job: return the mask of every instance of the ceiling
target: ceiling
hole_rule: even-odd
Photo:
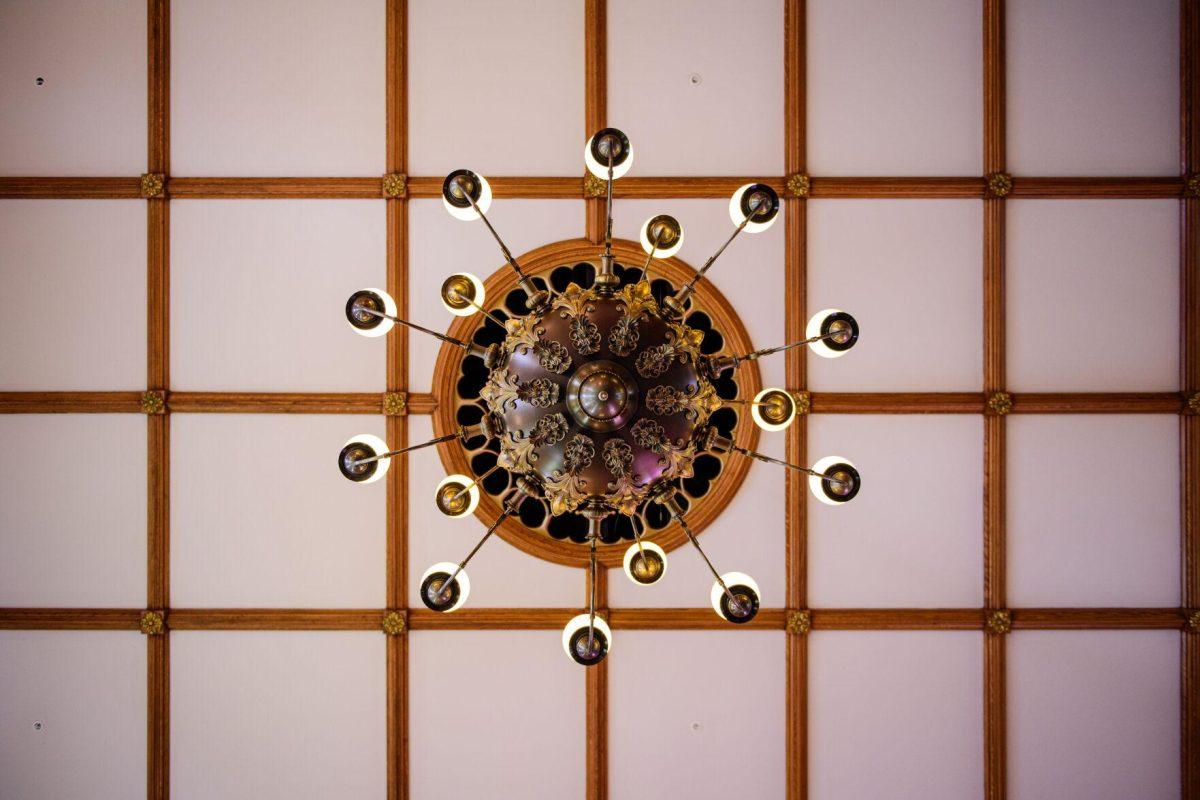
[[[1111,798],[1187,796],[1180,767],[1200,758],[1200,722],[1182,736],[1180,694],[1200,711],[1195,634],[1181,633],[1183,609],[1200,603],[1181,582],[1182,501],[1198,492],[1183,472],[1180,391],[1197,391],[1178,332],[1196,313],[1181,315],[1180,8],[1176,0],[970,0],[679,2],[664,0],[177,0],[170,4],[169,80],[148,69],[147,30],[166,6],[158,0],[5,0],[0,10],[0,411],[0,436],[0,798],[58,797],[309,798],[926,798]],[[561,654],[559,627],[584,600],[584,574],[491,540],[471,566],[471,609],[496,609],[454,631],[411,620],[400,638],[378,631],[383,609],[420,608],[416,588],[427,564],[461,557],[481,533],[478,522],[445,519],[428,502],[445,469],[432,449],[414,453],[394,485],[352,486],[333,473],[333,452],[354,433],[430,438],[429,413],[379,414],[382,392],[431,393],[437,342],[416,335],[389,377],[387,343],[349,335],[340,306],[353,289],[402,280],[412,321],[443,331],[450,323],[433,297],[451,272],[494,273],[503,263],[485,232],[452,220],[419,182],[465,165],[489,177],[578,179],[596,97],[585,57],[585,26],[606,9],[606,114],[635,144],[634,178],[815,177],[812,197],[788,200],[789,222],[735,243],[710,274],[760,348],[785,342],[790,323],[834,305],[856,315],[864,335],[846,359],[762,362],[764,383],[813,392],[815,412],[800,422],[810,460],[834,452],[854,459],[866,488],[847,508],[811,503],[792,521],[807,561],[790,549],[784,474],[760,463],[702,539],[713,562],[753,574],[773,615],[752,631],[708,625],[706,568],[690,551],[675,551],[666,581],[651,591],[610,574],[606,605],[638,623],[616,624],[612,657],[590,677]],[[727,190],[693,192],[668,179],[658,194],[615,200],[615,236],[632,239],[650,213],[672,212],[687,232],[680,258],[698,267],[728,236]],[[499,196],[489,216],[515,253],[586,234],[589,203],[578,188]],[[255,189],[235,200],[236,180],[200,199],[140,200],[136,182],[147,171],[179,178],[366,178],[371,191]],[[983,24],[1004,8],[1004,169],[988,168]],[[981,176],[995,170],[1021,177],[1110,179],[1109,188],[984,200]],[[910,189],[902,178],[958,179],[970,192],[869,191],[852,198],[820,195],[818,179],[869,177]],[[798,51],[806,72],[803,122],[785,118],[785,56]],[[388,84],[407,85],[402,153],[390,159]],[[995,389],[1039,400],[1051,413],[982,414]],[[169,91],[169,162],[153,154],[164,133],[147,114],[158,87]],[[383,200],[377,180],[390,171],[409,175],[410,199]],[[169,636],[138,634],[142,609],[167,609]],[[166,390],[170,414],[144,417],[137,402],[144,389]],[[403,43],[389,63],[389,7],[408,11]],[[985,633],[983,608],[1011,610],[1015,631]],[[101,198],[59,189],[47,177],[87,178]],[[147,312],[168,269],[169,321]],[[787,633],[788,613],[812,609],[812,633]],[[799,38],[785,41],[785,4],[805,15]],[[1122,178],[1155,178],[1168,189],[1143,192]],[[219,609],[276,609],[254,622]],[[785,290],[803,263],[806,298]],[[315,413],[282,413],[277,392]],[[1005,346],[998,369],[990,337],[998,326]],[[1003,499],[998,523],[981,487]],[[784,458],[782,435],[758,448]],[[1000,572],[984,553],[1004,541]],[[806,131],[798,157],[787,131]]]

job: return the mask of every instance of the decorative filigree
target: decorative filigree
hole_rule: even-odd
[[[646,405],[656,416],[670,416],[683,410],[686,405],[687,396],[685,392],[667,384],[653,386],[646,394]]]
[[[1192,394],[1187,400],[1186,407],[1186,412],[1193,414],[1200,414],[1200,392]]]
[[[787,617],[786,628],[787,633],[794,635],[800,635],[807,634],[811,629],[811,613],[807,610],[789,612]]]
[[[545,370],[559,374],[564,374],[570,367],[573,361],[566,347],[559,342],[552,340],[539,342],[535,349],[539,364]]]
[[[1186,624],[1189,631],[1193,633],[1200,633],[1200,611],[1196,610],[1192,610],[1188,615]]]
[[[1009,611],[1005,610],[996,610],[988,613],[986,619],[986,630],[992,634],[1001,635],[1011,632],[1011,615]]]
[[[614,438],[606,442],[603,450],[602,457],[604,465],[615,478],[626,478],[632,476],[633,451],[628,443],[621,439]]]
[[[600,347],[601,337],[598,326],[583,316],[577,316],[571,319],[569,326],[569,335],[576,350],[583,355],[589,355],[598,352]]]
[[[141,633],[145,635],[159,635],[163,634],[165,627],[164,618],[162,612],[147,610],[142,614],[139,625]]]
[[[653,296],[650,286],[642,280],[637,283],[625,285],[617,296],[620,305],[624,307],[626,315],[639,317],[646,311],[656,311],[658,307],[657,303]]]
[[[384,616],[381,623],[382,632],[390,636],[396,636],[405,633],[407,623],[405,613],[397,611],[389,611]]]
[[[992,197],[999,198],[1007,196],[1011,191],[1013,187],[1013,182],[1010,174],[1000,172],[989,174],[986,178],[988,195]]]
[[[660,454],[668,447],[668,440],[666,432],[662,425],[655,421],[647,419],[641,419],[631,427],[631,433],[636,444],[642,448]]]
[[[619,318],[610,330],[608,345],[611,352],[618,356],[626,357],[637,349],[640,336],[638,329],[638,325],[640,321],[640,316],[632,316],[626,315]]]
[[[792,392],[792,398],[795,405],[797,415],[802,415],[810,413],[811,409],[811,394],[806,391]]]
[[[659,463],[665,467],[664,477],[671,478],[693,476],[693,449],[679,446],[669,439],[663,426],[655,421],[643,418],[630,429],[636,445],[659,455]]]
[[[523,317],[516,317],[505,320],[506,336],[506,342],[514,352],[528,352],[537,348],[541,343],[541,336],[545,334],[545,329],[539,323]]]
[[[564,470],[554,470],[554,477],[547,481],[547,496],[550,500],[552,514],[558,515],[575,510],[587,499],[587,481],[578,475],[590,466],[595,456],[595,444],[587,435],[577,434],[564,447]]]
[[[481,390],[479,395],[494,412],[501,413],[516,408],[519,400],[540,408],[547,408],[558,402],[560,386],[546,378],[538,378],[522,384],[516,374],[497,371],[493,372]]]
[[[140,196],[143,198],[155,198],[164,196],[165,192],[165,185],[166,175],[159,173],[149,173],[141,175],[140,186]]]
[[[555,445],[564,439],[568,431],[568,424],[562,412],[541,417],[535,424],[534,429],[527,435],[519,436],[512,432],[507,433],[508,441],[501,449],[496,462],[503,468],[510,471],[523,472],[531,470],[538,457],[536,450],[541,447]]]
[[[401,416],[407,414],[407,401],[406,394],[402,392],[390,392],[383,395],[383,411],[386,416]]]
[[[606,488],[610,494],[609,502],[619,513],[630,515],[634,514],[641,500],[640,488],[637,482],[637,476],[632,472],[633,452],[629,444],[621,439],[611,439],[605,443],[602,458],[605,466],[615,479],[607,484]]]
[[[809,196],[811,185],[810,179],[808,175],[803,173],[794,173],[788,177],[786,184],[786,189],[789,196],[799,198],[805,198]]]
[[[382,183],[382,193],[384,198],[400,198],[406,196],[407,184],[406,175],[399,173],[391,173],[383,176]]]
[[[535,425],[534,430],[530,437],[538,447],[557,444],[565,438],[568,431],[568,424],[565,417],[561,412],[541,417]]]
[[[531,405],[541,408],[547,408],[558,402],[560,389],[559,385],[546,378],[537,378],[521,386],[518,391],[518,397]]]
[[[676,355],[674,347],[669,344],[662,344],[644,350],[639,354],[635,364],[638,373],[645,378],[657,378],[667,371],[673,363]]]
[[[584,176],[583,185],[583,193],[585,198],[596,198],[605,197],[607,192],[607,182],[596,177],[590,172],[586,172]]]
[[[163,413],[165,409],[165,393],[161,391],[146,391],[141,395],[140,402],[141,411],[146,414],[150,415]]]
[[[987,403],[987,408],[988,412],[994,415],[1001,416],[1008,414],[1012,410],[1013,403],[1011,395],[1006,392],[996,392],[989,397]]]

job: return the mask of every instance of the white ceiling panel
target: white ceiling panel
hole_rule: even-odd
[[[1125,200],[1090,201],[1034,200],[1010,202],[1006,227],[1008,388],[1018,391],[1172,391],[1178,388],[1178,337],[1173,334],[1179,323],[1179,202],[1172,200],[1129,201]],[[1145,332],[1152,330],[1163,332],[1148,338]]]
[[[583,706],[585,695],[585,669],[571,661],[562,650],[560,630],[544,631],[464,631],[414,632],[409,635],[409,707],[410,789],[413,800],[484,797],[494,800],[584,797],[585,785],[585,744]]]
[[[1007,5],[1007,166],[1016,174],[1050,176],[1083,175],[1175,175],[1179,173],[1179,9],[1177,0],[1011,0]]]
[[[759,0],[737,3],[708,0],[681,5],[670,0],[615,0],[608,4],[608,92],[607,121],[629,135],[635,154],[634,175],[775,175],[783,173],[783,0]]]
[[[1177,606],[1180,601],[1179,572],[1179,467],[1178,418],[1173,415],[1135,416],[1117,415],[1023,416],[1009,417],[1007,437],[1008,600],[1017,606]]]
[[[817,175],[976,175],[982,171],[982,99],[981,10],[979,0],[909,0],[881,3],[870,0],[809,0],[807,23],[808,172]]]
[[[963,798],[980,796],[982,781],[982,635],[974,632],[873,632],[839,631],[812,633],[809,646],[809,789],[813,800],[840,800],[844,798],[888,798],[892,800],[926,800],[930,798]]]
[[[575,607],[584,603],[586,586],[585,572],[581,569],[554,564],[524,553],[494,534],[467,566],[471,586],[468,607]],[[419,592],[421,577],[432,564],[439,562],[458,562],[467,555],[487,530],[475,515],[460,519],[452,519],[441,514],[434,503],[437,484],[448,474],[432,446],[409,455],[410,520],[408,538],[409,584],[409,605],[422,608]],[[409,442],[418,443],[434,438],[428,416],[411,416],[409,420]]]
[[[64,800],[83,800],[87,798],[135,798],[146,794],[146,647],[137,632],[57,631],[0,631],[0,790],[5,798],[54,798]]]
[[[0,174],[28,176],[135,176],[145,172],[147,153],[147,3],[143,0],[112,0],[103,4],[87,0],[8,0],[0,5],[0,142]]]
[[[1077,797],[1092,800],[1125,800],[1129,798],[1171,798],[1180,796],[1179,633],[1174,631],[1018,631],[1011,636],[1007,650],[1008,688],[1008,781],[1010,796],[1018,800]]]
[[[671,800],[682,797],[705,798],[730,797],[777,798],[785,796],[785,634],[781,631],[617,631],[609,659],[609,722],[611,734],[608,743],[609,793],[616,800]]]
[[[383,391],[386,372],[385,340],[356,335],[344,319],[346,299],[360,287],[386,288],[386,224],[383,201],[313,200],[207,200],[172,204],[171,345],[172,388],[179,390],[266,391]]]
[[[357,485],[341,477],[336,465],[337,453],[350,438],[363,432],[384,436],[383,417],[350,416],[236,415],[178,415],[172,416],[171,517],[172,604],[178,607],[382,607],[385,599],[385,482]]]
[[[784,344],[784,314],[786,305],[784,268],[785,224],[781,216],[773,227],[759,234],[740,234],[704,277],[725,296],[741,319],[752,341],[752,349]],[[684,231],[684,243],[677,256],[698,270],[735,230],[728,211],[729,200],[696,200],[662,199],[658,200],[627,200],[614,202],[614,236],[637,241],[643,224],[648,218],[661,213],[670,214],[678,219]],[[758,361],[765,385],[783,386],[785,357],[781,355]],[[640,270],[643,259],[635,265]]]
[[[809,355],[809,388],[819,391],[979,391],[982,377],[982,204],[976,201],[902,200],[808,200],[808,303],[810,312],[835,307],[855,315],[862,332],[856,347],[844,357],[835,360]]]
[[[315,800],[327,798],[377,798],[386,795],[386,716],[385,637],[376,632],[223,632],[173,632],[171,647],[171,797],[183,800],[221,797],[230,800]]]
[[[146,568],[146,423],[141,415],[0,415],[0,606],[143,607],[145,600]]]
[[[420,175],[443,175],[459,167],[500,175],[583,175],[583,148],[589,133],[584,132],[583,2],[562,3],[557,0],[512,0],[483,4],[472,0],[416,0],[408,4],[409,173]]]
[[[707,555],[720,572],[737,571],[750,574],[760,586],[762,608],[785,606],[786,578],[785,486],[784,468],[755,462],[751,466],[745,481],[714,522],[697,537]],[[709,593],[714,580],[709,569],[689,542],[668,554],[669,569],[660,582],[652,586],[634,585],[620,569],[612,569],[609,582],[610,604],[616,607],[709,608]],[[784,458],[784,434],[764,434],[756,450],[775,458]]]
[[[385,171],[385,3],[381,0],[258,0],[250,4],[237,0],[174,3],[171,10],[171,122],[172,166],[174,174],[193,176],[379,176]]]
[[[454,219],[445,211],[440,200],[415,200],[409,202],[409,314],[412,321],[437,331],[446,331],[452,320],[438,299],[441,286],[446,277],[457,272],[469,272],[483,278],[501,269],[509,270],[498,247],[484,226]],[[533,249],[559,240],[581,238],[585,232],[585,206],[583,201],[502,199],[496,200],[487,216],[516,258]],[[435,338],[416,332],[410,332],[409,386],[412,391],[429,391],[436,358],[441,345]],[[501,305],[504,298],[489,298],[489,306]]]
[[[862,490],[851,502],[837,507],[818,502],[809,493],[808,572],[810,602],[816,607],[978,607],[982,600],[982,420],[977,415],[821,415],[810,418],[808,450],[810,462],[832,454],[849,459],[862,474]]]
[[[124,201],[40,200],[0,200],[0,295],[3,299],[3,312],[0,316],[0,390],[132,390],[146,386],[146,204]]]

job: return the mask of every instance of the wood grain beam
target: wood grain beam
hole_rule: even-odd
[[[170,609],[167,615],[167,626],[172,630],[380,630],[385,611],[380,609],[272,609],[231,608],[227,609]]]
[[[985,192],[985,180],[980,176],[947,177],[827,177],[813,176],[811,180],[810,197],[824,199],[857,199],[880,198],[914,199],[963,198],[970,199],[983,197]]]
[[[282,177],[278,178],[256,177],[171,177],[167,184],[168,195],[173,199],[379,199],[383,197],[382,176],[376,177]]]
[[[382,393],[252,393],[230,392],[169,392],[167,399],[169,411],[179,413],[270,413],[293,414],[380,414],[383,410]]]
[[[1012,629],[1069,630],[1124,629],[1182,629],[1184,621],[1183,610],[1176,608],[1022,608],[1011,610]]]
[[[1177,176],[1151,177],[1021,177],[1013,177],[1012,198],[1071,199],[1123,199],[1180,198],[1183,188],[1183,181]]]
[[[0,608],[0,629],[19,630],[112,630],[139,631],[142,609],[51,608]]]
[[[0,177],[0,199],[137,199],[141,197],[140,176],[126,177]]]
[[[123,392],[0,392],[0,414],[37,413],[141,413],[141,391]]]

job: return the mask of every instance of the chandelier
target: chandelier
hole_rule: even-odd
[[[624,573],[637,585],[658,583],[667,571],[667,552],[653,541],[639,510],[656,503],[678,524],[714,576],[709,598],[716,613],[730,623],[743,624],[755,618],[760,606],[759,586],[742,572],[717,572],[689,525],[679,482],[692,476],[694,460],[702,453],[740,456],[806,473],[811,492],[823,503],[838,505],[854,499],[862,484],[853,463],[839,456],[822,457],[810,469],[742,447],[709,422],[715,411],[728,406],[747,407],[754,423],[765,432],[786,430],[798,413],[794,396],[780,388],[765,388],[752,398],[720,398],[715,383],[747,362],[805,345],[823,357],[839,357],[856,344],[860,330],[853,316],[833,308],[814,314],[801,341],[737,355],[701,353],[704,332],[684,321],[697,285],[738,234],[766,232],[780,215],[780,198],[770,186],[756,182],[739,187],[728,204],[734,230],[704,265],[673,293],[652,291],[654,259],[672,257],[683,246],[683,231],[676,218],[662,213],[645,220],[638,237],[647,257],[639,272],[624,265],[618,275],[612,251],[612,187],[633,165],[633,149],[623,131],[605,127],[588,141],[584,150],[586,169],[606,185],[606,223],[603,246],[585,287],[573,281],[561,291],[538,286],[515,259],[486,216],[493,196],[486,178],[463,168],[448,174],[441,189],[444,208],[463,221],[483,220],[524,292],[525,313],[501,319],[486,303],[484,284],[472,274],[453,274],[441,285],[441,303],[453,316],[483,315],[501,328],[503,340],[485,345],[448,336],[399,318],[393,298],[373,287],[353,292],[344,308],[352,330],[367,337],[383,336],[397,323],[430,335],[481,360],[488,377],[477,395],[485,410],[479,422],[423,443],[391,451],[380,438],[365,433],[349,440],[337,456],[342,476],[366,484],[383,478],[394,456],[445,442],[490,441],[499,447],[495,465],[476,477],[452,473],[438,484],[434,500],[440,512],[450,517],[470,516],[479,504],[481,482],[502,469],[513,478],[498,517],[462,561],[434,563],[423,575],[418,592],[425,607],[437,612],[452,612],[464,606],[471,589],[466,566],[492,534],[530,498],[545,502],[553,516],[575,513],[587,519],[589,610],[568,621],[561,638],[567,655],[584,666],[600,663],[612,648],[612,631],[595,609],[596,553],[604,521],[622,516],[630,520],[633,542],[623,554]]]

